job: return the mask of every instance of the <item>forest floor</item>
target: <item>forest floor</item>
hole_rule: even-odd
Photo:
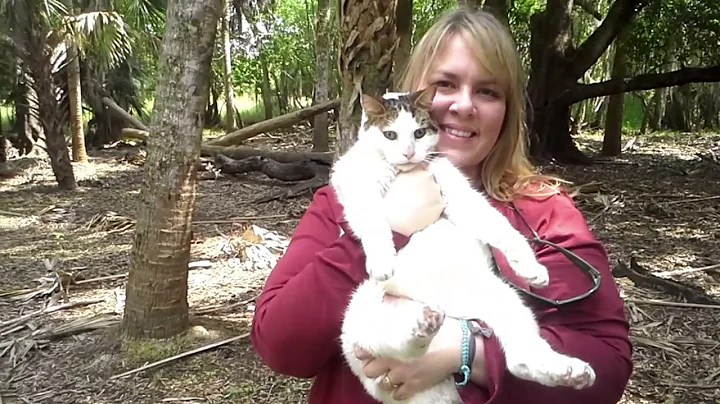
[[[268,235],[289,236],[311,198],[309,193],[294,199],[257,204],[249,202],[259,196],[288,185],[253,174],[199,181],[193,221],[192,261],[210,261],[210,265],[190,270],[189,301],[194,327],[187,336],[157,343],[136,344],[122,351],[117,331],[133,239],[135,209],[142,180],[142,159],[136,146],[93,151],[89,164],[73,164],[79,187],[75,192],[57,192],[47,159],[41,156],[12,159],[9,164],[23,169],[23,174],[0,183],[0,278],[0,357],[0,403],[304,403],[310,381],[276,375],[260,362],[247,337],[255,300],[277,255],[262,255],[249,266],[241,258],[248,248],[271,242]],[[695,287],[704,300],[720,299],[720,199],[706,199],[720,196],[720,164],[707,158],[720,154],[718,134],[652,134],[643,137],[621,157],[588,167],[543,167],[544,172],[560,174],[575,184],[577,202],[608,249],[613,265],[634,261],[657,276]],[[635,371],[621,403],[720,403],[720,304],[710,308],[682,307],[686,299],[616,274],[615,280],[627,302],[627,314],[632,325]],[[38,286],[52,289],[54,276],[48,265],[59,273],[78,273],[86,282],[71,286],[66,297],[70,303],[91,301],[96,303],[32,317],[30,322],[13,322],[20,316],[42,308],[50,297]],[[255,137],[247,144],[276,149],[309,150],[311,134],[306,127],[296,133],[277,133]],[[116,378],[122,372],[230,337],[239,337],[235,341],[151,369]],[[599,150],[601,137],[586,133],[576,140],[591,154]],[[98,330],[72,333],[83,326]],[[25,296],[8,293],[27,288]],[[665,272],[695,268],[676,274]]]

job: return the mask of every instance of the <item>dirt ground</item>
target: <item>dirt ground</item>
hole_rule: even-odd
[[[24,171],[18,176],[0,183],[0,278],[0,388],[0,403],[303,403],[310,381],[276,375],[261,363],[248,342],[247,333],[255,299],[277,255],[259,247],[253,267],[248,267],[241,254],[257,242],[258,233],[267,230],[278,236],[289,236],[311,198],[309,194],[290,200],[251,205],[253,198],[287,186],[255,174],[199,182],[193,228],[192,261],[209,261],[211,266],[192,269],[189,281],[189,301],[195,328],[188,336],[153,344],[138,344],[123,352],[116,336],[133,238],[135,206],[142,178],[142,158],[133,146],[91,152],[91,162],[73,165],[80,187],[74,192],[57,191],[45,156],[25,157],[9,161]],[[576,200],[599,237],[606,244],[613,263],[629,263],[631,257],[650,272],[695,287],[710,300],[720,298],[720,199],[708,199],[720,195],[720,163],[711,156],[720,154],[720,134],[659,134],[641,137],[622,157],[588,167],[543,166],[545,172],[558,174],[573,182],[578,193]],[[720,403],[720,327],[716,319],[720,307],[681,307],[682,297],[616,276],[633,329],[635,371],[622,403]],[[86,282],[71,286],[67,294],[70,303],[95,300],[95,304],[59,310],[20,324],[12,321],[44,306],[48,295],[19,296],[12,291],[52,286],[55,275],[46,267],[56,259],[53,270],[79,274]],[[298,133],[261,135],[248,143],[261,148],[309,150],[311,136],[307,127]],[[124,377],[111,377],[146,364],[237,335],[237,341]],[[590,153],[599,150],[601,137],[586,133],[577,140]],[[98,328],[94,331],[72,333],[80,325]],[[674,305],[657,305],[656,301],[670,302]],[[683,269],[680,273],[659,274]]]

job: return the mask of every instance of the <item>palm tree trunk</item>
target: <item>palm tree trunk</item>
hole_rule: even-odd
[[[191,238],[191,219],[195,198],[196,176],[196,163],[199,157],[205,110],[209,92],[210,72],[218,19],[222,11],[222,0],[169,0],[167,10],[166,31],[163,37],[163,52],[159,62],[158,83],[150,130],[145,168],[145,179],[141,188],[131,266],[127,284],[125,309],[121,328],[123,336],[131,338],[167,338],[183,332],[188,326],[187,280]]]
[[[87,162],[88,160],[84,138],[82,106],[81,80],[79,58],[79,53],[76,45],[72,40],[68,40],[68,56],[69,60],[68,71],[68,80],[71,130],[72,148],[72,160],[76,162]]]

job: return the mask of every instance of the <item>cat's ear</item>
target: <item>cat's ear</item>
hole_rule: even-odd
[[[383,115],[385,112],[385,108],[382,102],[375,97],[365,93],[361,93],[361,107],[365,110],[366,114],[373,116]]]
[[[410,98],[414,105],[417,109],[429,110],[437,90],[437,86],[431,85],[422,90],[417,91],[411,94]]]

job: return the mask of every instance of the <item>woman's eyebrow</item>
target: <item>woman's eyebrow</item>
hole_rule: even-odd
[[[438,76],[449,79],[455,81],[459,81],[460,77],[456,74],[452,72],[444,70],[439,70],[432,76]],[[489,76],[486,76],[479,80],[476,80],[475,84],[480,86],[487,85],[497,85],[498,81],[494,78]]]

